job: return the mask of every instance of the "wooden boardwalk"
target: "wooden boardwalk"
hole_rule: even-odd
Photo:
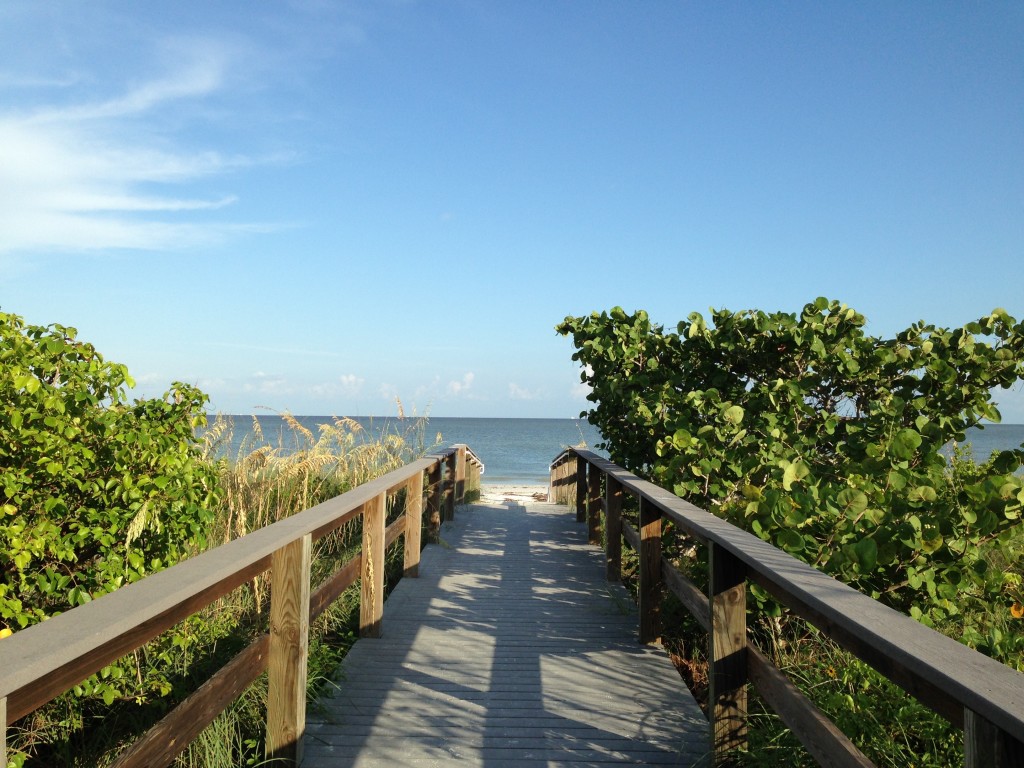
[[[586,528],[562,505],[510,502],[461,506],[456,521],[442,528],[443,544],[425,548],[418,579],[403,579],[386,602],[382,638],[358,640],[339,672],[334,694],[309,708],[303,768],[466,765],[487,768],[629,764],[704,766],[709,739],[707,722],[662,649],[638,644],[636,610],[622,586],[607,584],[602,552],[586,543]]]

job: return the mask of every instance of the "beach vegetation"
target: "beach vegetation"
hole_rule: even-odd
[[[0,314],[0,643],[8,635],[198,553],[306,509],[408,462],[424,452],[425,419],[403,419],[370,435],[353,419],[336,418],[312,430],[285,413],[286,432],[269,441],[256,418],[234,456],[227,455],[233,421],[220,417],[207,427],[206,395],[190,385],[176,384],[162,398],[130,401],[127,390],[134,384],[124,366],[107,361],[68,326],[32,327],[15,315]],[[11,726],[7,735],[8,758],[13,766],[99,766],[111,764],[116,755],[266,628],[269,590],[265,576],[260,576]],[[253,766],[263,761],[266,696],[265,675],[247,690],[175,763],[180,766]],[[358,586],[340,597],[311,627],[308,675],[312,692],[322,689],[357,634]],[[348,560],[361,544],[361,526],[356,520],[318,542],[314,558],[316,580]],[[401,574],[402,552],[398,546],[390,551],[385,586],[389,589]],[[403,512],[401,494],[388,511],[390,520]]]
[[[593,405],[584,415],[602,432],[611,459],[898,610],[1018,669],[1024,667],[1024,633],[1014,611],[1021,605],[1024,488],[1022,448],[999,451],[979,461],[949,447],[965,441],[967,430],[1000,420],[992,390],[1018,385],[1024,373],[1024,326],[1000,309],[961,328],[941,328],[919,322],[887,339],[866,334],[864,316],[840,302],[818,298],[799,313],[713,310],[709,319],[695,312],[668,333],[644,312],[611,311],[564,319],[557,331],[572,337]],[[799,649],[800,669],[819,669],[823,674],[808,686],[825,691],[836,653],[785,613],[764,591],[753,585],[751,627],[782,664],[779,648]],[[883,756],[895,737],[883,731],[892,718],[883,717],[868,739],[881,764],[905,764]],[[676,559],[699,581],[701,549],[676,547]],[[865,667],[854,688],[883,689]],[[864,666],[843,658],[846,679]],[[944,754],[945,747],[916,745],[926,753]],[[700,643],[690,637],[684,646],[699,655]]]

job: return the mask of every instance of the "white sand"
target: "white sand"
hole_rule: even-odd
[[[514,485],[510,484],[494,485],[482,484],[480,489],[482,502],[489,503],[501,503],[507,500],[523,503],[528,502],[547,502],[547,485]]]

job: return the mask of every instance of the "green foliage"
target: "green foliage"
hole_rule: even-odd
[[[955,330],[917,323],[889,340],[866,335],[864,317],[843,304],[818,298],[799,314],[713,311],[711,324],[695,312],[671,334],[651,322],[643,310],[630,315],[619,308],[586,317],[567,317],[557,330],[572,337],[596,406],[585,415],[603,432],[611,458],[892,606],[934,626],[996,610],[1007,617],[1020,576],[993,564],[1013,561],[1011,551],[1019,540],[1024,487],[1020,474],[1024,450],[1003,451],[981,465],[946,458],[942,449],[984,419],[1000,420],[989,390],[1016,384],[1024,371],[1024,327],[1002,310]],[[981,647],[988,627],[974,626],[963,637]],[[1009,646],[986,649],[1006,659]]]
[[[193,387],[177,383],[164,398],[128,403],[124,387],[133,385],[125,367],[105,361],[91,345],[77,340],[74,328],[31,326],[15,315],[0,313],[0,627],[17,630],[86,602],[176,562],[203,538],[215,500],[216,472],[200,458],[193,429],[204,421],[205,396]],[[140,670],[114,665],[75,689],[80,694],[98,697],[107,703],[123,696],[166,691],[170,683],[161,678],[141,682]]]

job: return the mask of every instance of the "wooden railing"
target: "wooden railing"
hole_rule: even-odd
[[[424,498],[429,508],[428,535],[436,535],[442,521],[451,519],[468,486],[478,486],[483,464],[465,445],[458,445],[415,461],[337,497],[129,585],[0,641],[0,767],[7,764],[6,734],[8,724],[22,718],[121,657],[265,571],[271,570],[270,631],[246,647],[118,758],[115,766],[166,766],[175,759],[199,733],[261,674],[268,671],[267,754],[279,764],[299,764],[305,716],[308,631],[310,622],[324,612],[349,586],[360,580],[360,634],[366,637],[380,636],[383,607],[385,549],[404,535],[404,575],[416,577],[419,563]],[[362,550],[319,585],[310,585],[312,542],[362,516]],[[404,490],[406,498],[404,514],[385,528],[387,500]]]
[[[644,644],[660,639],[659,608],[664,587],[673,592],[709,635],[708,711],[715,764],[727,762],[731,753],[746,746],[747,683],[753,684],[763,700],[773,709],[821,765],[869,767],[873,763],[747,639],[746,583],[761,585],[782,604],[964,731],[965,765],[974,768],[1024,767],[1024,675],[912,620],[746,532],[694,506],[587,450],[567,449],[551,464],[550,500],[575,506],[578,522],[587,522],[591,544],[600,544],[603,523],[609,581],[620,579],[622,539],[638,553],[639,638]],[[680,530],[708,547],[708,595],[699,590],[662,556],[662,520],[671,520]],[[639,499],[639,531],[621,518],[623,492]]]

